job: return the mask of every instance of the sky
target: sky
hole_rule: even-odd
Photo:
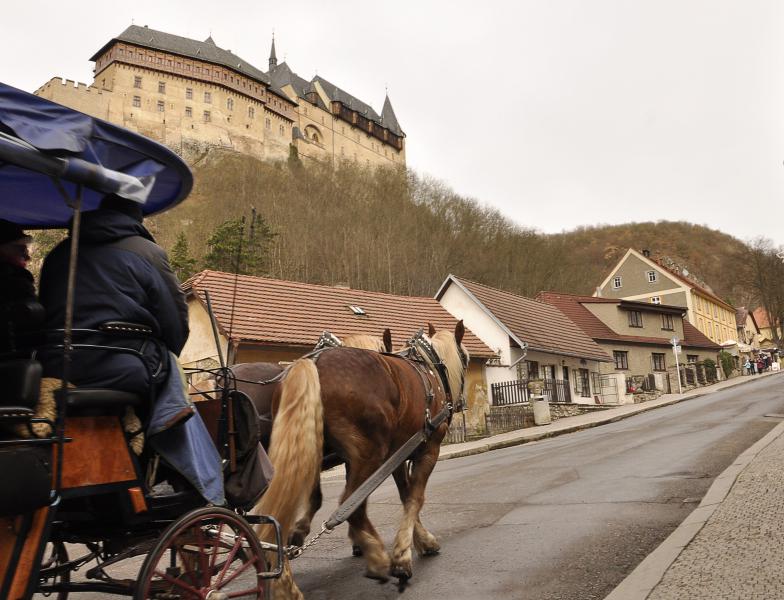
[[[31,0],[4,4],[0,32],[0,71],[4,82],[31,92],[54,76],[91,83],[91,55],[132,23],[200,40],[207,37],[265,71],[274,30],[278,58],[307,80],[318,74],[380,111],[387,92],[405,134],[408,165],[418,172],[442,180],[459,194],[496,208],[519,225],[549,233],[590,225],[662,220],[683,220],[708,226],[746,240],[762,235],[784,245],[784,3],[777,0],[530,0],[503,1],[430,0],[383,2],[345,0],[253,1],[161,0],[47,2]]]

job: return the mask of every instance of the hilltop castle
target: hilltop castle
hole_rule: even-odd
[[[149,136],[184,154],[193,148],[223,146],[267,160],[284,160],[294,151],[300,157],[333,161],[351,160],[370,165],[405,165],[405,137],[387,95],[380,115],[368,105],[319,76],[307,81],[296,74],[285,62],[278,64],[273,40],[266,74],[228,50],[217,47],[212,37],[198,41],[135,25],[131,26],[108,42],[89,59],[95,62],[94,80],[90,86],[54,77],[34,92],[40,96]]]

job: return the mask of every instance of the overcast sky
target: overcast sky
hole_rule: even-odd
[[[457,0],[376,2],[348,0],[250,1],[161,0],[46,2],[30,0],[4,2],[0,41],[2,80],[31,92],[54,75],[91,83],[90,55],[132,23],[202,40],[211,34],[216,43],[266,71],[271,35],[274,29],[278,56],[306,79],[318,74],[381,111],[386,87],[401,125],[407,134],[408,166],[447,182],[455,191],[497,208],[520,225],[552,233],[584,225],[668,219],[704,224],[744,239],[763,234],[784,245],[784,3],[775,0],[533,0],[472,2]]]

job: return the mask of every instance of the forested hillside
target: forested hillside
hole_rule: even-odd
[[[243,155],[214,150],[194,163],[195,191],[185,203],[151,222],[159,241],[171,251],[182,276],[205,266],[214,266],[220,251],[236,256],[239,225],[225,222],[246,216],[241,270],[281,278],[414,295],[432,295],[448,273],[530,296],[543,289],[590,294],[629,247],[650,249],[654,256],[668,256],[710,284],[718,294],[737,304],[747,303],[740,273],[746,244],[724,233],[684,222],[634,223],[616,226],[592,226],[556,235],[545,235],[535,231],[536,222],[516,225],[496,210],[457,194],[440,181],[401,170],[372,170],[348,164],[335,170],[330,166],[264,163]],[[258,212],[252,242],[248,239],[252,206]]]

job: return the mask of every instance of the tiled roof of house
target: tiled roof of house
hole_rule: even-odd
[[[696,289],[701,294],[729,308],[734,309],[731,304],[717,296],[717,295],[694,281],[663,265],[661,261],[657,260],[653,260],[659,267],[670,275],[683,282],[692,288]]]
[[[430,322],[438,329],[453,329],[458,321],[433,298],[401,296],[383,293],[242,275],[236,277],[236,297],[232,319],[232,300],[235,296],[235,274],[206,270],[183,282],[183,290],[204,301],[203,291],[208,291],[221,333],[228,336],[231,323],[231,339],[255,343],[313,346],[323,331],[328,330],[339,336],[362,334],[380,336],[386,327],[392,330],[393,345],[397,348],[421,328],[426,328]],[[496,354],[468,329],[463,342],[471,356],[489,358]],[[360,308],[365,314],[360,316],[352,311],[351,306]]]
[[[608,303],[621,304],[622,300],[616,299],[598,298],[589,296],[575,295],[547,291],[540,293],[537,298],[558,308],[582,329],[587,334],[595,340],[606,341],[614,341],[639,344],[669,345],[669,340],[662,338],[643,336],[634,336],[619,334],[614,331],[589,310],[585,306],[585,304]],[[681,346],[720,350],[720,346],[713,342],[687,321],[683,320],[684,338],[681,342]]]
[[[597,344],[558,309],[548,304],[450,275],[451,280],[464,288],[519,340],[527,344],[529,349],[544,352],[608,362],[611,358]]]
[[[760,329],[765,328],[771,328],[769,316],[766,310],[762,307],[758,307],[752,311],[752,315],[757,325]]]

